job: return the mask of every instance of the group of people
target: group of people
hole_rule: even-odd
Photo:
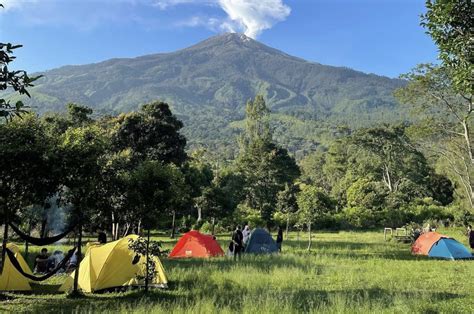
[[[246,247],[248,244],[252,231],[249,226],[250,225],[246,225],[242,231],[240,226],[237,226],[234,232],[233,232],[231,241],[229,244],[229,254],[233,256],[235,261],[238,257],[240,260],[242,252],[244,252]],[[279,226],[276,238],[276,243],[279,250],[281,253],[283,238],[283,230]]]
[[[40,253],[35,257],[34,266],[34,273],[46,273],[50,272],[58,267],[65,257],[64,253],[59,250],[54,251],[52,255],[49,255],[47,248],[42,248]],[[71,272],[77,267],[77,260],[78,262],[77,254],[73,254],[72,256],[66,264],[58,270],[58,273]]]
[[[52,255],[49,255],[47,248],[42,248],[39,254],[35,258],[34,265],[34,269],[33,267],[35,273],[47,273],[57,268],[62,261],[65,257],[64,253],[59,250],[54,251]],[[76,250],[69,260],[62,268],[58,270],[58,273],[69,273],[73,271],[77,267],[78,261],[77,248]],[[106,234],[101,228],[97,229],[98,237],[98,243],[103,244],[107,243],[107,238]]]

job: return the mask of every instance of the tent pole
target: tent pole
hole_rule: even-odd
[[[81,255],[82,237],[82,223],[79,223],[79,224],[78,245],[76,255],[77,253],[77,266],[75,270],[74,282],[73,291],[76,295],[78,292],[78,287],[79,271],[81,259]]]
[[[146,251],[146,269],[145,286],[145,292],[148,292],[149,278],[149,252],[150,234],[150,229],[148,229],[147,234]]]

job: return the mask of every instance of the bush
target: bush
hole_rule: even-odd
[[[456,204],[451,206],[446,209],[453,218],[452,223],[453,221],[453,225],[458,226],[466,226],[470,224],[473,225],[474,223],[474,214],[469,211],[462,206]]]
[[[244,222],[256,227],[257,226],[264,226],[265,222],[262,218],[259,211],[248,206],[244,204],[239,204],[237,207],[237,213],[238,219],[241,225]]]
[[[336,230],[341,229],[343,224],[341,222],[340,216],[337,215],[325,214],[316,220],[315,224],[315,228],[317,229]]]
[[[406,212],[409,217],[411,221],[418,223],[422,223],[428,220],[435,221],[441,221],[449,219],[453,221],[453,216],[446,207],[441,206],[434,203],[432,199],[428,198],[429,199],[418,200],[406,205],[401,209]]]
[[[364,229],[377,227],[379,224],[379,214],[376,212],[360,206],[353,207],[348,207],[344,209],[344,215],[347,222],[350,225],[357,228],[362,228]]]

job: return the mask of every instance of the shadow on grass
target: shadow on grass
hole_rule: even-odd
[[[386,308],[394,306],[396,299],[416,300],[420,298],[440,301],[444,300],[448,300],[465,297],[463,295],[451,293],[446,293],[407,291],[394,292],[378,288],[373,288],[369,289],[342,290],[330,291],[313,290],[309,289],[294,291],[286,291],[285,294],[291,296],[289,301],[294,309],[300,312],[309,312],[315,308],[329,306],[340,301],[355,305],[359,304],[376,303]]]
[[[104,294],[86,295],[80,298],[71,299],[65,298],[43,298],[39,303],[31,296],[22,296],[22,302],[32,303],[29,311],[40,313],[49,312],[69,313],[74,312],[95,312],[103,310],[111,311],[115,309],[132,310],[138,306],[152,307],[157,304],[162,308],[171,310],[178,305],[191,307],[203,300],[212,301],[215,308],[226,308],[237,311],[241,310],[247,301],[252,300],[256,302],[272,300],[279,302],[284,299],[286,304],[298,312],[309,312],[321,307],[326,307],[342,301],[349,305],[365,304],[369,303],[383,306],[387,308],[393,306],[399,298],[410,300],[424,299],[440,301],[465,297],[459,294],[416,291],[406,291],[394,292],[379,288],[347,290],[325,291],[312,289],[284,290],[259,289],[250,291],[233,283],[225,283],[219,286],[214,283],[207,282],[198,289],[192,284],[188,284],[192,288],[173,294],[174,287],[167,291],[160,291],[154,290],[148,293],[137,291],[120,294]],[[181,282],[180,285],[187,286],[186,282]]]

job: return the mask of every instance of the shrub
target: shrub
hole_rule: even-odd
[[[348,207],[344,209],[344,215],[347,222],[352,226],[358,228],[373,228],[379,225],[379,214],[375,211],[359,206],[352,207]]]

